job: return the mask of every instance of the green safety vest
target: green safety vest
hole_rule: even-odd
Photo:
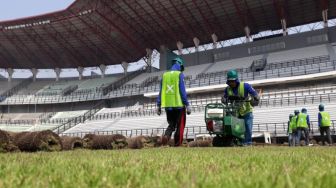
[[[183,107],[182,99],[180,95],[179,85],[180,77],[180,71],[169,71],[163,74],[162,82],[161,99],[161,106],[162,108],[169,107]]]
[[[249,103],[251,102],[247,102],[239,109],[239,113],[241,116],[245,116],[244,115],[253,111],[253,108],[251,104]],[[239,97],[243,97],[243,98],[245,97],[244,93],[245,94],[244,82],[240,82],[238,89],[238,95]],[[233,91],[232,88],[228,87],[227,90],[228,97],[229,96],[235,96]]]
[[[296,130],[297,126],[296,128],[296,124],[297,116],[293,116],[290,121],[289,124],[290,122],[289,127],[289,131],[287,132],[292,133],[293,130]]]
[[[322,127],[327,127],[331,126],[330,114],[327,112],[322,111],[324,112],[319,112],[321,116],[321,120],[320,125]]]
[[[308,115],[304,113],[299,113],[298,117],[297,118],[297,127],[306,128],[308,128],[307,119],[307,117]]]

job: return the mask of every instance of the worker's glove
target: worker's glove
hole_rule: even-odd
[[[161,112],[161,107],[157,107],[157,115],[159,115],[160,117],[162,110]]]
[[[228,102],[226,97],[225,99],[224,95],[221,99],[221,101],[223,104],[227,104]]]
[[[258,106],[260,101],[260,97],[258,96],[256,96],[251,99],[251,104],[253,107]]]
[[[191,107],[189,106],[186,107],[187,115],[190,115],[191,113]]]

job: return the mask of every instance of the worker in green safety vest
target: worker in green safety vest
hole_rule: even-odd
[[[161,84],[160,91],[157,100],[157,114],[161,116],[161,109],[163,108],[165,109],[168,123],[169,124],[164,134],[163,140],[169,141],[171,137],[173,132],[175,131],[174,138],[175,146],[180,146],[183,141],[184,130],[186,121],[186,113],[189,115],[191,112],[191,108],[188,101],[184,81],[184,76],[182,72],[184,71],[184,61],[179,57],[177,57],[172,60],[172,68],[168,71],[163,74]]]
[[[296,116],[295,116],[292,114],[289,115],[288,127],[287,131],[288,135],[288,142],[289,146],[295,146],[295,139],[296,123]]]
[[[301,113],[298,114],[296,123],[297,127],[297,143],[299,143],[301,138],[302,132],[304,133],[305,139],[305,145],[308,146],[309,144],[309,140],[310,124],[309,115],[307,114],[307,110],[306,108],[302,108]]]
[[[247,99],[250,96],[252,96],[252,101],[250,102],[245,102],[239,110],[239,118],[244,119],[245,125],[245,139],[243,142],[243,146],[248,146],[252,145],[252,139],[253,117],[253,106],[257,106],[259,103],[260,99],[258,94],[255,90],[250,84],[242,82],[240,82],[238,78],[238,74],[236,70],[230,70],[227,74],[227,83],[228,87],[226,87],[224,91],[224,95],[222,98],[222,103],[226,104],[228,101],[230,97],[238,97],[243,99]]]
[[[298,146],[299,144],[298,140],[297,142],[298,133],[297,124],[296,124],[297,122],[297,118],[300,113],[300,110],[294,110],[294,115],[291,120],[293,124],[292,127],[293,127],[292,130],[293,146]]]
[[[330,119],[330,115],[329,113],[324,111],[324,106],[325,105],[321,104],[319,106],[318,120],[318,124],[320,132],[322,139],[322,144],[325,145],[325,142],[326,138],[329,145],[333,144],[332,143],[332,141],[330,133],[330,129],[331,123],[332,123]],[[326,136],[324,136],[324,133],[326,133]]]

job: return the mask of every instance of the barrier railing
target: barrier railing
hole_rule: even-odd
[[[164,134],[166,128],[152,128],[148,129],[144,128],[145,129],[132,129],[104,131],[85,132],[63,133],[60,135],[83,137],[87,134],[109,135],[114,134],[121,134],[127,137],[140,136],[140,135],[153,136],[160,136]],[[254,135],[258,135],[258,133],[262,133],[267,132],[276,137],[283,136],[287,136],[287,130],[288,126],[287,122],[280,122],[278,123],[266,123],[254,124],[252,131]],[[201,134],[209,134],[204,123],[204,126],[199,126],[185,127],[184,134],[184,139],[193,139],[196,135]],[[312,121],[310,128],[310,134],[314,136],[320,135],[319,129],[316,121]],[[336,120],[332,120],[332,124],[330,128],[331,130],[331,134],[335,136],[335,126]]]

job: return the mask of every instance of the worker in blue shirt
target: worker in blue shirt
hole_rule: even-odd
[[[164,73],[162,77],[159,94],[157,100],[157,114],[161,116],[161,109],[163,108],[165,109],[168,123],[169,124],[165,132],[164,136],[168,141],[171,137],[173,132],[175,131],[174,138],[175,146],[179,146],[182,144],[184,131],[186,120],[186,112],[188,115],[192,112],[188,101],[184,81],[184,74],[182,73],[184,70],[184,61],[179,57],[172,60],[172,65],[171,70]]]
[[[332,141],[330,133],[330,128],[331,124],[330,115],[329,113],[324,111],[324,106],[325,105],[321,104],[319,106],[318,120],[318,124],[320,132],[322,139],[322,144],[325,145],[325,142],[326,138],[329,145],[333,144],[332,143]],[[325,138],[324,133],[326,133],[326,137]]]
[[[250,84],[242,82],[239,81],[237,71],[233,70],[230,70],[227,74],[227,83],[228,87],[226,87],[224,91],[224,95],[222,98],[222,103],[226,104],[231,96],[233,96],[238,97],[243,99],[247,99],[249,95],[253,97],[251,102],[245,102],[239,110],[239,118],[240,118],[244,119],[245,123],[245,139],[243,143],[243,146],[248,146],[252,145],[252,138],[253,116],[253,106],[257,106],[259,103],[260,99],[258,94]]]
[[[304,132],[305,138],[305,145],[308,146],[309,144],[309,140],[310,124],[309,115],[307,114],[307,110],[306,108],[302,108],[301,113],[298,114],[297,119],[297,143],[300,143],[301,136],[302,132]]]

